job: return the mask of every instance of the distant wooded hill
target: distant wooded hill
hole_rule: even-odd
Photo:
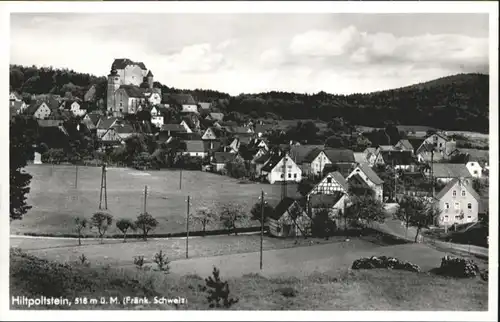
[[[233,96],[218,91],[198,89],[192,90],[182,90],[155,83],[156,87],[161,87],[164,93],[190,93],[199,101],[215,102],[215,107],[224,113],[241,114],[242,118],[316,119],[327,121],[340,116],[353,124],[377,127],[381,127],[390,122],[407,125],[425,125],[448,130],[466,130],[486,133],[489,129],[489,76],[482,74],[460,74],[396,89],[365,94],[338,95],[321,92],[312,95],[275,91],[264,93]],[[61,70],[49,68],[26,67],[17,65],[10,65],[10,89],[25,94],[40,94],[51,93],[63,95],[69,92],[81,98],[91,85],[96,85],[96,99],[105,98],[106,92],[106,77],[99,77],[70,70]]]

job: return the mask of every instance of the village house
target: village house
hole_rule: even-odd
[[[454,224],[460,224],[474,222],[478,222],[479,204],[481,199],[477,192],[472,187],[471,180],[465,179],[459,179],[455,178],[448,182],[448,183],[436,196],[437,203],[440,211],[437,222],[439,226],[450,226]]]
[[[281,182],[285,181],[289,182],[300,182],[302,178],[302,171],[297,165],[291,158],[288,154],[277,155],[272,156],[265,164],[261,169],[261,175],[265,177],[270,184],[274,184],[276,182]]]
[[[366,160],[369,166],[374,166],[377,155],[376,153],[377,149],[372,147],[367,147],[363,152],[366,158]]]
[[[100,141],[103,147],[117,147],[121,145],[122,145],[123,141],[119,134],[117,132],[117,128],[115,127],[110,127],[104,134],[101,138]]]
[[[161,126],[160,133],[160,137],[162,137],[166,136],[167,138],[173,136],[178,136],[182,133],[186,133],[186,130],[182,125],[178,124],[165,124]]]
[[[368,163],[368,161],[364,152],[354,152],[354,158],[356,163]]]
[[[363,186],[361,180],[366,183],[368,187],[374,191],[374,197],[378,200],[383,201],[383,185],[384,181],[373,171],[371,167],[364,163],[359,163],[353,171],[348,175],[346,179],[349,184],[359,185]]]
[[[184,141],[186,145],[186,149],[183,154],[188,155],[192,157],[198,157],[202,158],[207,157],[208,153],[205,149],[205,148],[204,144],[202,140],[187,140],[185,141]]]
[[[109,118],[101,117],[96,125],[97,131],[96,131],[98,139],[102,138],[109,129],[117,123],[118,119],[119,118],[113,117],[107,117]]]
[[[223,113],[218,113],[212,112],[214,113],[209,113],[205,118],[206,120],[215,121],[223,121],[224,115]]]
[[[10,109],[12,110],[13,114],[22,114],[26,111],[28,106],[26,104],[24,101],[11,100],[10,103]]]
[[[312,224],[311,219],[297,201],[291,198],[287,197],[282,199],[274,209],[273,213],[269,216],[268,221],[269,232],[272,236],[279,237],[285,237],[306,236],[310,234],[311,224]]]
[[[51,114],[52,113],[51,109],[48,104],[44,101],[41,101],[37,102],[33,102],[28,106],[27,110],[27,114],[32,116],[37,119],[44,119],[48,118]]]
[[[238,136],[240,137],[236,137],[233,139],[228,147],[229,151],[233,153],[237,153],[239,150],[241,145],[249,145],[251,141],[251,137],[247,136]]]
[[[310,162],[307,162],[307,158],[312,152],[317,150],[321,151],[324,149],[324,145],[294,145],[292,146],[286,145],[286,147],[281,147],[284,148],[289,149],[290,156],[293,160],[301,169],[304,176],[309,175],[311,171],[310,166]]]
[[[412,155],[412,151],[402,151],[396,150],[394,151],[381,151],[375,160],[375,165],[389,166],[397,170],[404,170],[413,171],[416,165],[416,163]]]
[[[10,92],[9,97],[9,101],[14,101],[21,102],[22,100],[22,98],[17,92],[13,91],[14,92]]]
[[[95,100],[96,89],[95,85],[91,85],[91,86],[84,95],[84,101],[87,102],[91,102]]]
[[[346,204],[348,199],[347,198],[348,195],[340,191],[336,191],[330,194],[314,194],[309,196],[308,201],[308,209],[309,215],[313,218],[321,211],[328,211],[328,216],[335,224],[338,228],[340,221],[340,214],[345,212]]]
[[[465,164],[440,163],[433,163],[429,168],[424,171],[425,175],[430,178],[431,172],[430,167],[432,167],[432,174],[436,181],[443,183],[447,183],[455,179],[463,179],[472,178],[472,176],[467,168]]]
[[[262,169],[266,163],[270,160],[271,156],[271,155],[269,152],[265,151],[264,153],[257,157],[255,157],[251,163],[253,166],[257,175],[260,176],[262,172]]]
[[[464,154],[465,156],[465,164],[471,175],[476,178],[481,178],[483,175],[483,170],[487,170],[489,166],[489,150],[469,149],[459,149],[459,153]]]
[[[269,149],[268,145],[264,139],[261,139],[259,138],[252,141],[252,145],[257,148],[259,149],[263,148],[261,149],[269,150]]]
[[[234,153],[226,152],[214,152],[213,156],[211,159],[211,163],[213,171],[218,172],[219,172],[223,171],[226,167],[226,163],[234,160],[236,155]]]
[[[183,113],[190,113],[199,114],[198,107],[198,106],[195,100],[191,94],[177,93],[173,93],[171,94],[163,95],[163,97],[162,102],[175,104],[180,107],[180,112]]]
[[[158,106],[160,105],[156,105],[152,107],[150,111],[151,117],[151,123],[155,125],[156,127],[161,128],[164,124],[164,117],[163,113],[166,112],[166,108],[162,107]]]
[[[410,151],[413,155],[414,151],[414,147],[413,146],[408,139],[401,139],[396,143],[394,147],[398,150],[405,151]]]
[[[134,134],[135,134],[135,130],[134,129],[130,124],[124,123],[118,123],[120,124],[115,124],[112,128],[114,129],[116,133],[120,138],[121,141],[123,141]]]
[[[222,144],[220,141],[210,140],[203,140],[204,147],[209,156],[212,156],[214,152],[219,151]]]
[[[93,130],[97,128],[96,127],[99,121],[102,116],[100,113],[96,112],[91,112],[89,113],[88,113],[83,117],[82,122],[86,125],[89,130]]]
[[[86,110],[82,108],[81,104],[78,101],[74,100],[66,100],[65,102],[64,100],[60,107],[61,110],[65,110],[69,111],[75,116],[83,116],[86,114]]]
[[[198,102],[198,104],[201,110],[209,110],[211,108],[212,104],[208,102]]]
[[[202,136],[202,140],[215,140],[219,139],[222,135],[222,133],[220,129],[210,127],[206,129]]]
[[[185,132],[186,133],[193,133],[192,129],[189,126],[185,120],[183,120],[180,124],[183,128],[184,126]]]

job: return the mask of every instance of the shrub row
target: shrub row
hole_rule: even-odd
[[[357,260],[353,262],[352,269],[367,269],[382,268],[403,270],[415,272],[420,272],[420,266],[416,265],[409,262],[401,261],[396,258],[383,256],[378,257],[374,256],[368,258],[362,258]]]

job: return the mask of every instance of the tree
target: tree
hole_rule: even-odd
[[[373,222],[378,222],[383,223],[385,219],[385,211],[383,203],[379,200],[375,199],[371,196],[366,196],[354,196],[350,199],[351,203],[347,208],[345,212],[345,216],[351,220],[353,220],[362,223],[366,226],[371,226]]]
[[[229,297],[230,292],[227,280],[226,283],[220,279],[220,271],[214,266],[212,276],[207,277],[205,280],[206,286],[205,288],[208,294],[207,299],[209,303],[209,308],[229,308],[234,304],[238,302],[238,299]]]
[[[27,165],[27,161],[33,159],[34,153],[33,145],[36,129],[31,122],[22,116],[16,116],[10,124],[10,200],[10,220],[22,219],[23,215],[25,215],[31,207],[27,203],[27,195],[30,190],[29,186],[32,178],[33,177],[22,169]]]
[[[407,230],[410,225],[416,228],[415,242],[417,242],[419,234],[422,228],[426,228],[433,223],[434,219],[439,215],[439,211],[437,207],[433,204],[432,200],[422,197],[406,196],[400,201],[399,208],[395,214],[396,218],[404,222]]]
[[[240,159],[236,159],[232,161],[228,161],[226,164],[226,170],[230,177],[237,178],[237,179],[248,176],[249,172],[246,167],[243,161],[239,160]]]
[[[231,203],[227,203],[219,206],[220,212],[220,219],[223,226],[225,228],[229,231],[229,234],[233,233],[237,236],[237,224],[242,223],[247,219],[247,214],[242,211],[241,205]]]
[[[217,218],[217,214],[213,211],[207,207],[203,207],[203,208],[198,209],[198,211],[190,217],[194,223],[198,223],[202,226],[203,236],[205,236],[206,230],[207,225],[214,222]]]
[[[103,241],[103,239],[106,232],[111,224],[112,224],[113,218],[111,214],[104,212],[99,211],[95,213],[94,213],[92,217],[91,218],[92,226],[98,230],[99,237],[101,240],[101,244]]]
[[[152,166],[152,156],[147,152],[142,152],[135,156],[132,164],[135,169],[142,170],[146,170],[151,168]]]
[[[141,213],[137,218],[134,224],[137,228],[141,230],[143,235],[143,239],[146,241],[147,240],[147,236],[149,232],[157,227],[158,223],[158,221],[150,214],[146,212],[145,213]]]
[[[302,196],[306,196],[314,187],[316,183],[312,180],[307,178],[300,181],[297,186],[297,190]]]
[[[314,215],[312,219],[312,232],[313,236],[328,239],[331,235],[336,229],[336,224],[332,220],[329,214],[331,209],[326,208],[321,208],[315,211]]]
[[[123,243],[124,242],[125,244],[126,240],[126,236],[128,229],[136,231],[136,228],[134,224],[131,220],[127,219],[121,219],[116,222],[116,227],[123,233],[124,237]]]
[[[340,148],[344,147],[344,143],[342,138],[336,135],[332,135],[326,139],[325,144],[326,147],[335,148]]]
[[[257,202],[252,208],[250,214],[251,212],[251,218],[252,220],[261,221],[261,212],[262,204],[261,202]],[[266,202],[264,202],[263,211],[264,209],[264,224],[268,218],[274,213],[274,208],[271,206]]]
[[[80,247],[81,245],[81,241],[82,233],[87,226],[88,222],[86,218],[78,217],[77,216],[74,220],[75,224],[75,229],[78,235],[78,243]]]

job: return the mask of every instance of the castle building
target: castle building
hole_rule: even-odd
[[[143,62],[135,62],[127,58],[120,59],[115,59],[111,67],[111,71],[108,76],[107,97],[107,110],[116,117],[122,116],[126,114],[134,114],[143,107],[148,104],[154,103],[151,97],[161,97],[161,90],[153,87],[154,77],[151,71],[147,69]]]

